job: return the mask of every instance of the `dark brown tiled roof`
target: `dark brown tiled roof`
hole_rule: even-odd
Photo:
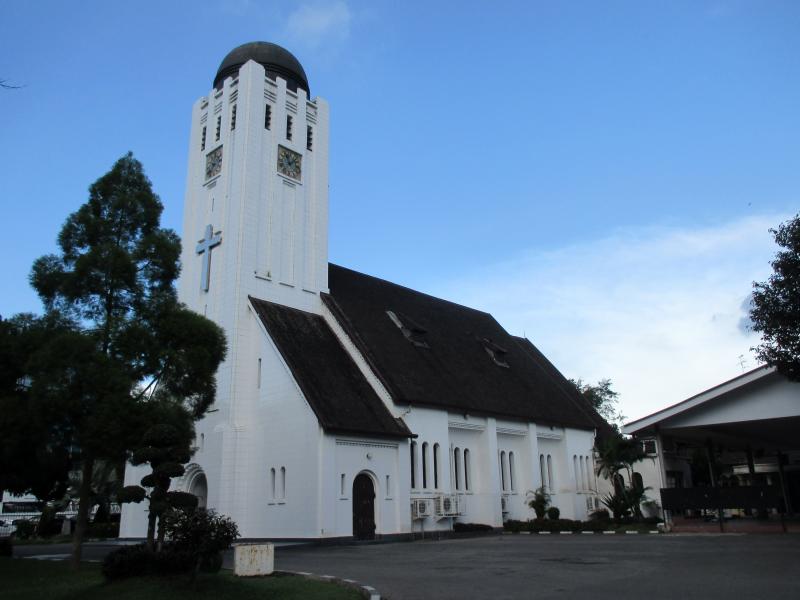
[[[331,264],[329,268],[330,295],[323,295],[324,300],[397,403],[435,407],[459,412],[491,415],[587,429],[598,427],[596,416],[575,389],[529,341],[511,336],[489,314],[437,298],[373,277]]]
[[[410,437],[411,433],[401,419],[394,418],[365,378],[328,325],[321,316],[250,297],[251,303],[289,368],[321,425],[326,431],[385,437]]]

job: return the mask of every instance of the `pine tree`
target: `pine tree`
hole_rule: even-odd
[[[91,503],[91,476],[95,461],[128,458],[149,426],[147,406],[158,399],[182,404],[195,419],[203,416],[215,399],[215,372],[227,351],[223,332],[215,324],[179,305],[173,284],[179,273],[180,242],[175,232],[159,227],[163,207],[141,165],[129,152],[89,188],[89,200],[67,219],[58,237],[60,253],[39,258],[32,267],[31,282],[52,319],[56,315],[70,326],[39,348],[27,375],[31,382],[31,396],[50,406],[62,430],[66,432],[81,469],[78,515],[73,545],[72,566],[78,566]]]

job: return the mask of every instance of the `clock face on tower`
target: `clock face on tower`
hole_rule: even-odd
[[[301,166],[302,156],[299,154],[289,149],[282,146],[278,146],[277,165],[278,172],[286,176],[299,181],[301,180]]]
[[[208,154],[206,158],[206,172],[205,170],[206,180],[213,178],[221,172],[222,160],[222,147],[220,146]]]

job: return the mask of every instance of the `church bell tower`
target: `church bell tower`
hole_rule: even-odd
[[[216,74],[211,92],[197,101],[193,109],[183,227],[182,275],[179,288],[180,299],[195,311],[215,321],[225,329],[229,342],[229,360],[235,344],[237,325],[249,295],[312,312],[320,312],[320,292],[327,292],[328,160],[328,105],[323,99],[309,99],[309,83],[300,62],[284,48],[267,42],[252,42],[235,48],[223,60]]]
[[[263,436],[259,428],[271,379],[261,368],[266,339],[251,308],[249,296],[317,314],[322,313],[321,293],[328,291],[328,104],[320,98],[309,99],[309,84],[302,66],[290,52],[274,44],[256,41],[233,49],[221,62],[210,92],[195,103],[193,108],[183,224],[182,272],[179,287],[179,300],[223,327],[228,343],[228,354],[217,375],[217,398],[213,410],[196,426],[197,448],[192,468],[207,481],[207,505],[234,518],[248,532],[256,515],[245,499],[263,475]]]

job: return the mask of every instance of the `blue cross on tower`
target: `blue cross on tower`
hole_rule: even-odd
[[[210,224],[206,226],[204,238],[200,240],[196,248],[197,254],[204,254],[203,259],[201,275],[201,290],[206,292],[209,290],[209,286],[211,259],[211,249],[221,244],[221,231],[214,234],[212,226]]]

